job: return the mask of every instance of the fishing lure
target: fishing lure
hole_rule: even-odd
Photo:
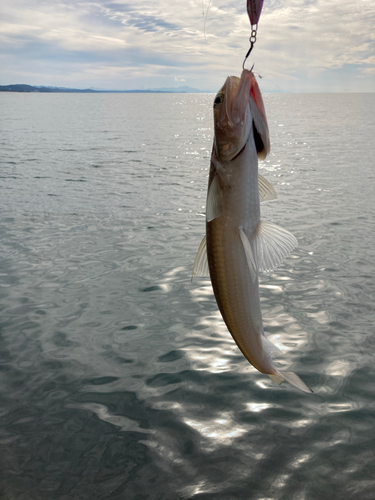
[[[247,0],[247,9],[251,25],[252,26],[257,25],[260,17],[263,5],[263,0]]]

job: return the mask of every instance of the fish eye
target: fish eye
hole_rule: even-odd
[[[217,95],[214,101],[214,107],[215,107],[222,103],[223,99],[223,96],[221,95]]]

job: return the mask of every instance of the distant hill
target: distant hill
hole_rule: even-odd
[[[74,89],[62,87],[34,86],[23,84],[13,84],[11,85],[0,86],[0,92],[20,92],[65,93],[212,93],[209,91],[204,91],[186,86],[182,86],[177,88],[165,88],[142,90],[135,89],[133,90],[105,90],[83,89]]]
[[[66,88],[52,87],[34,86],[23,84],[15,84],[11,85],[0,86],[0,91],[13,92],[45,92],[49,93],[56,92],[86,93],[97,92],[90,89],[72,89]]]

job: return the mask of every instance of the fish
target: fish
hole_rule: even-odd
[[[210,276],[216,301],[226,326],[243,355],[259,372],[266,374],[278,385],[285,381],[307,393],[313,392],[295,373],[280,370],[274,364],[272,356],[283,352],[264,335],[259,290],[259,272],[269,272],[282,263],[298,243],[295,237],[288,231],[274,224],[260,220],[260,202],[277,199],[276,192],[270,183],[258,173],[258,159],[263,160],[270,151],[270,139],[265,109],[260,90],[253,72],[244,68],[241,77],[229,76],[215,98],[213,107],[215,131],[211,159],[206,205],[206,233],[199,247],[193,266],[193,275]]]

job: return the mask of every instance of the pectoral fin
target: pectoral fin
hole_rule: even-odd
[[[288,231],[276,225],[260,221],[254,240],[254,247],[259,271],[267,273],[271,271],[276,267],[280,265],[283,261],[298,244],[296,238]]]
[[[206,218],[207,222],[209,222],[216,218],[221,216],[222,212],[222,199],[219,181],[216,174],[213,180],[210,185],[207,196],[206,209]]]
[[[210,277],[207,257],[206,238],[206,234],[202,240],[198,249],[195,259],[193,267],[192,280],[195,275]]]

